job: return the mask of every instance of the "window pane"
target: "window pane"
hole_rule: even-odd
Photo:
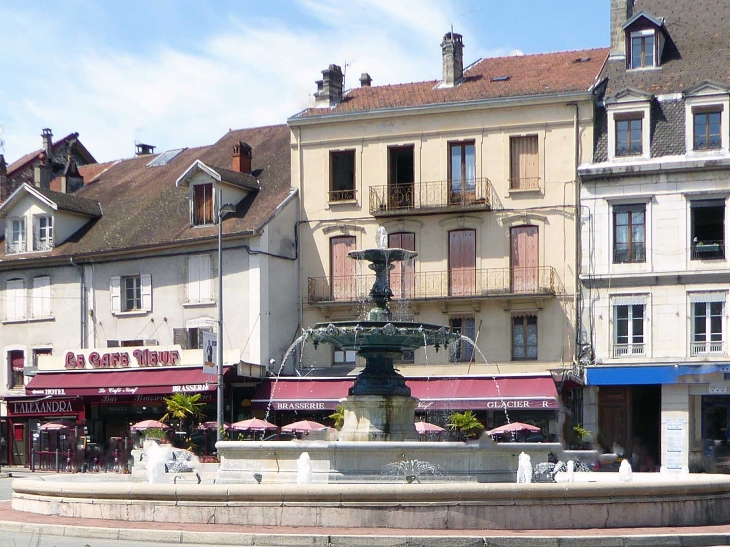
[[[476,167],[475,154],[475,146],[471,144],[465,146],[465,174],[467,191],[474,192],[476,187],[476,172],[475,165]]]
[[[644,37],[643,44],[644,59],[645,59],[643,66],[654,66],[654,36],[648,36]]]
[[[631,41],[631,68],[636,68],[642,66],[641,59],[641,53],[642,41],[640,37],[634,37]]]
[[[462,147],[458,145],[454,145],[450,147],[451,153],[451,190],[456,193],[460,193],[462,188]]]

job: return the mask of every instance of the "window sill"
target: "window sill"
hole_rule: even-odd
[[[341,205],[358,205],[358,202],[359,203],[357,199],[347,199],[349,200],[344,200],[328,201],[328,205],[331,207]]]
[[[522,194],[542,194],[542,190],[539,186],[535,188],[527,188],[523,189],[513,188],[508,189],[508,195],[517,194],[517,195]]]
[[[2,324],[11,324],[26,323],[29,321],[28,318],[16,318],[12,319],[6,319],[2,321]]]
[[[207,300],[205,301],[188,301],[182,303],[183,308],[209,307],[212,307],[216,305],[216,300]]]
[[[122,317],[126,317],[143,316],[152,312],[145,310],[132,310],[134,311],[116,312],[112,312],[112,316]]]
[[[46,316],[44,317],[32,317],[27,319],[28,323],[37,322],[44,322],[55,321],[55,317],[53,316]]]
[[[658,66],[649,66],[635,67],[631,67],[627,68],[627,72],[631,72],[636,71],[638,72],[643,71],[648,71],[661,70],[662,66],[660,65]]]

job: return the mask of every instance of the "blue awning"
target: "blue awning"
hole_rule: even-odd
[[[730,363],[720,363],[716,364],[699,364],[657,365],[595,366],[586,368],[586,385],[593,386],[679,384],[687,384],[708,383],[724,379],[726,373],[730,373]],[[713,379],[710,375],[716,375]]]

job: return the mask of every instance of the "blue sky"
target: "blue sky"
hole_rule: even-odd
[[[0,81],[0,122],[8,163],[41,146],[40,129],[50,126],[56,139],[75,131],[99,162],[133,155],[135,142],[154,144],[158,150],[213,143],[229,129],[286,122],[286,118],[307,107],[322,69],[331,63],[346,67],[347,87],[355,87],[362,72],[371,73],[373,86],[441,78],[440,40],[451,26],[464,36],[466,64],[487,56],[571,50],[609,45],[609,0],[156,0],[115,2],[83,0],[44,3],[39,0],[1,0],[0,5],[0,49],[3,69]]]

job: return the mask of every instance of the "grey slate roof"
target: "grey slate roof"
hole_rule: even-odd
[[[33,187],[36,191],[55,203],[58,209],[87,216],[94,218],[98,218],[102,216],[102,211],[100,203],[95,200],[85,198],[71,194],[67,194],[37,187]]]

